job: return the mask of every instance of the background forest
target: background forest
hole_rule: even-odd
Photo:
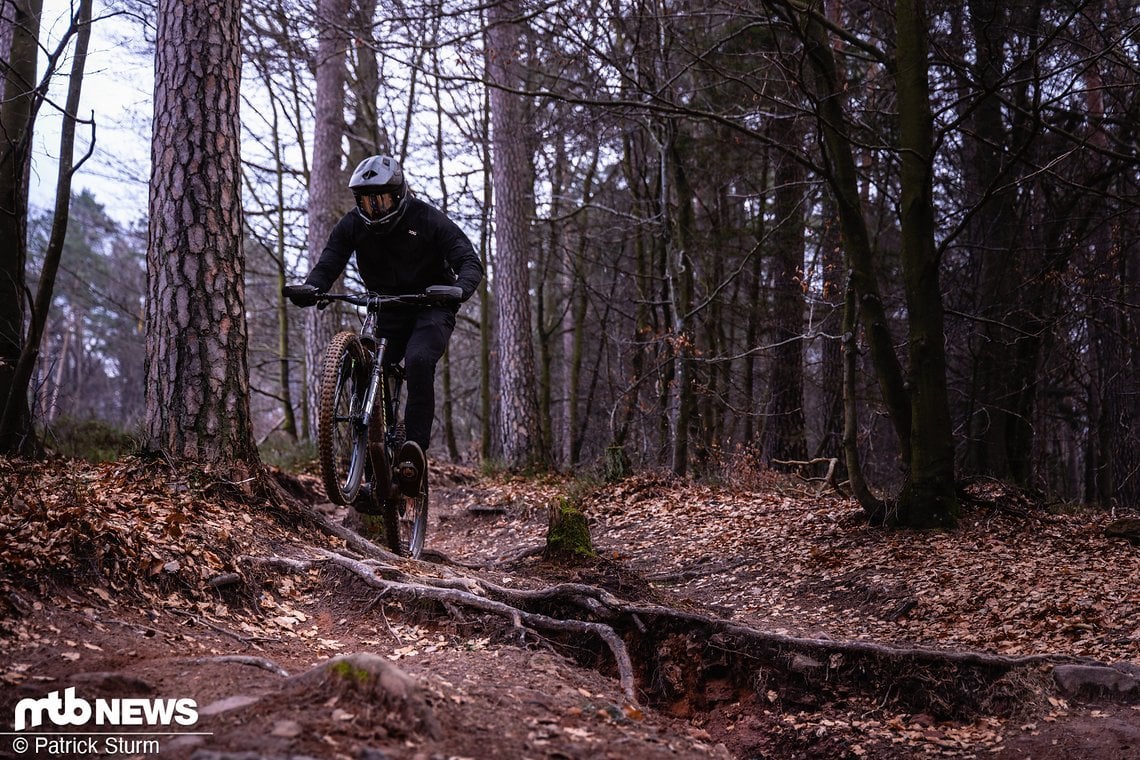
[[[949,2],[596,2],[589,0],[393,3],[374,0],[243,0],[240,39],[241,211],[251,422],[263,458],[296,448],[311,438],[309,371],[337,315],[286,309],[279,287],[304,275],[332,220],[348,209],[347,171],[366,155],[391,152],[403,162],[414,190],[463,225],[488,266],[486,286],[465,309],[438,377],[440,398],[433,456],[456,461],[573,470],[661,468],[699,477],[729,478],[742,467],[837,459],[871,515],[883,518],[881,497],[900,495],[900,523],[946,524],[955,479],[987,475],[1056,497],[1118,507],[1140,504],[1140,33],[1140,7],[1132,0],[1051,3]],[[76,111],[89,32],[103,25],[131,26],[122,53],[153,55],[163,3],[74,1],[69,33],[48,43],[40,0],[3,0],[0,52],[5,78],[0,247],[0,399],[7,399],[2,438],[7,452],[21,451],[30,436],[16,424],[23,401],[41,441],[58,449],[88,420],[147,440],[147,285],[148,219],[125,222],[108,213],[117,198],[71,187],[92,144],[111,154],[91,119]],[[39,113],[68,112],[60,143],[60,202],[51,210],[28,207],[27,160]],[[66,82],[67,100],[47,97],[49,81]]]

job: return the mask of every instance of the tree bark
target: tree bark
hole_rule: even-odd
[[[70,32],[75,33],[75,45],[59,143],[60,152],[54,209],[51,230],[31,314],[29,327],[3,408],[0,430],[8,431],[18,427],[20,418],[27,414],[29,385],[39,354],[52,303],[53,293],[67,233],[73,173],[91,152],[76,164],[74,159],[75,133],[91,26],[92,0],[80,0]]]
[[[694,288],[694,266],[689,253],[694,236],[695,221],[693,212],[694,192],[685,172],[679,147],[679,125],[671,121],[660,130],[664,136],[660,145],[661,198],[663,207],[667,209],[664,220],[664,270],[671,315],[671,352],[673,365],[671,411],[672,444],[671,449],[671,470],[675,475],[686,476],[690,463],[690,443],[697,418],[694,375],[695,339],[691,316]]]
[[[394,155],[391,136],[378,107],[385,84],[381,77],[376,47],[369,44],[351,44],[345,32],[332,32],[332,27],[348,27],[351,34],[364,41],[371,37],[377,4],[376,0],[335,0],[333,6],[344,5],[349,16],[322,16],[330,32],[339,37],[348,50],[348,83],[347,92],[356,95],[343,104],[347,112],[345,128],[348,138],[348,167],[354,167],[362,160],[373,155]],[[409,95],[408,112],[412,113],[413,103]],[[405,157],[402,150],[397,157],[402,162]],[[338,55],[337,61],[345,62],[343,55]],[[324,63],[335,63],[321,58]],[[342,79],[342,89],[346,82]]]
[[[315,118],[312,160],[309,182],[307,256],[311,267],[316,264],[331,231],[343,214],[349,198],[345,173],[342,140],[345,130],[345,97],[347,36],[345,26],[349,11],[349,0],[320,0],[317,4],[318,45],[316,68]],[[335,333],[341,329],[340,310],[334,306],[324,310],[310,309],[305,311],[305,360],[308,376],[307,404],[309,412],[308,429],[315,433],[320,389],[317,377],[321,367],[325,348]]]
[[[844,416],[842,442],[845,464],[852,493],[872,524],[881,524],[885,519],[883,502],[873,494],[864,477],[858,439],[858,412],[856,386],[858,355],[858,312],[856,291],[849,278],[845,295],[842,322],[843,336],[842,355],[843,412]]]
[[[1024,271],[1024,251],[1017,241],[1013,211],[1014,189],[999,186],[1010,182],[1004,162],[1010,143],[1002,112],[1001,84],[1008,32],[1008,8],[994,0],[972,0],[968,3],[970,28],[974,42],[974,70],[983,91],[972,111],[973,130],[964,169],[968,202],[978,205],[977,217],[967,230],[969,245],[977,263],[977,311],[984,317],[975,340],[974,388],[969,401],[964,467],[969,471],[1029,485],[1028,450],[1034,434],[1028,411],[1014,404],[1021,396],[1020,389],[1033,386],[1037,366],[1009,360],[1022,353],[1024,336],[1009,328],[1024,320],[1018,314],[1017,274]]]
[[[479,393],[480,426],[479,447],[480,455],[484,461],[490,460],[494,454],[495,436],[493,386],[492,376],[494,361],[493,313],[494,305],[488,277],[483,277],[479,284],[479,334],[480,338]],[[480,152],[483,190],[480,221],[479,256],[485,272],[490,271],[490,255],[492,228],[491,222],[493,211],[493,178],[492,141],[489,133],[491,122],[491,88],[485,86],[482,104]]]
[[[148,241],[148,300],[146,312],[146,441],[149,449],[206,463],[255,465],[259,462],[251,425],[244,290],[243,228],[240,195],[240,147],[241,3],[230,0],[160,0],[157,15],[154,118],[149,208],[151,223]]]
[[[528,220],[532,214],[533,192],[529,187],[531,161],[525,131],[527,121],[522,97],[514,93],[522,84],[519,61],[521,32],[518,3],[513,0],[488,7],[487,64],[491,102],[496,255],[493,268],[497,326],[500,393],[498,434],[504,464],[511,469],[548,466],[551,458],[542,440],[535,385],[536,369],[529,290],[528,249],[531,243]]]
[[[806,443],[803,386],[804,304],[802,285],[804,257],[804,173],[800,163],[788,155],[778,155],[776,159],[773,213],[775,220],[772,261],[773,305],[772,309],[774,346],[761,447],[763,462],[770,463],[774,460],[802,460],[806,458]],[[774,139],[790,149],[799,144],[801,138],[792,113],[780,113]]]
[[[0,404],[12,406],[13,413],[0,428],[0,453],[29,454],[37,448],[26,393],[15,398],[14,375],[24,342],[25,310],[28,299],[25,283],[27,217],[28,205],[28,175],[36,100],[37,56],[42,0],[16,0],[0,4],[0,36],[7,48],[0,104]]]
[[[958,506],[955,485],[953,437],[946,381],[943,302],[940,286],[940,256],[936,248],[932,181],[934,157],[933,128],[927,67],[927,21],[924,0],[900,0],[896,3],[897,59],[895,70],[899,114],[901,166],[901,192],[900,215],[910,351],[909,389],[911,406],[910,467],[907,481],[899,501],[898,521],[905,525],[917,527],[952,527],[957,520]]]

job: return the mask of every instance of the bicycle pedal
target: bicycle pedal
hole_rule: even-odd
[[[396,473],[399,484],[399,490],[405,497],[414,497],[418,495],[421,489],[421,480],[419,468],[414,464],[410,462],[401,462],[396,469]]]

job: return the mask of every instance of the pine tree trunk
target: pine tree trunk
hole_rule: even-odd
[[[528,189],[531,162],[524,133],[526,122],[523,98],[502,88],[517,89],[521,83],[518,60],[520,37],[518,2],[509,1],[488,7],[488,74],[492,84],[491,99],[496,254],[494,264],[494,287],[498,335],[498,360],[500,397],[498,430],[504,465],[513,469],[548,465],[550,457],[543,445],[536,393],[536,365],[532,334],[532,317],[530,309],[528,257],[530,242],[528,221],[532,211],[532,192]]]
[[[243,224],[240,197],[239,112],[241,4],[230,0],[161,0],[157,14],[155,91],[148,252],[148,298],[146,316],[146,434],[149,448],[203,463],[258,463],[251,422],[244,294]]]

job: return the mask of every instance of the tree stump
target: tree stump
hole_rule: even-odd
[[[545,550],[543,556],[550,560],[568,561],[591,559],[597,556],[592,544],[587,518],[580,510],[570,504],[564,497],[556,504],[552,504],[549,510],[550,519]]]
[[[604,477],[606,481],[612,483],[620,481],[632,474],[631,463],[622,446],[615,445],[607,447],[604,454]]]

